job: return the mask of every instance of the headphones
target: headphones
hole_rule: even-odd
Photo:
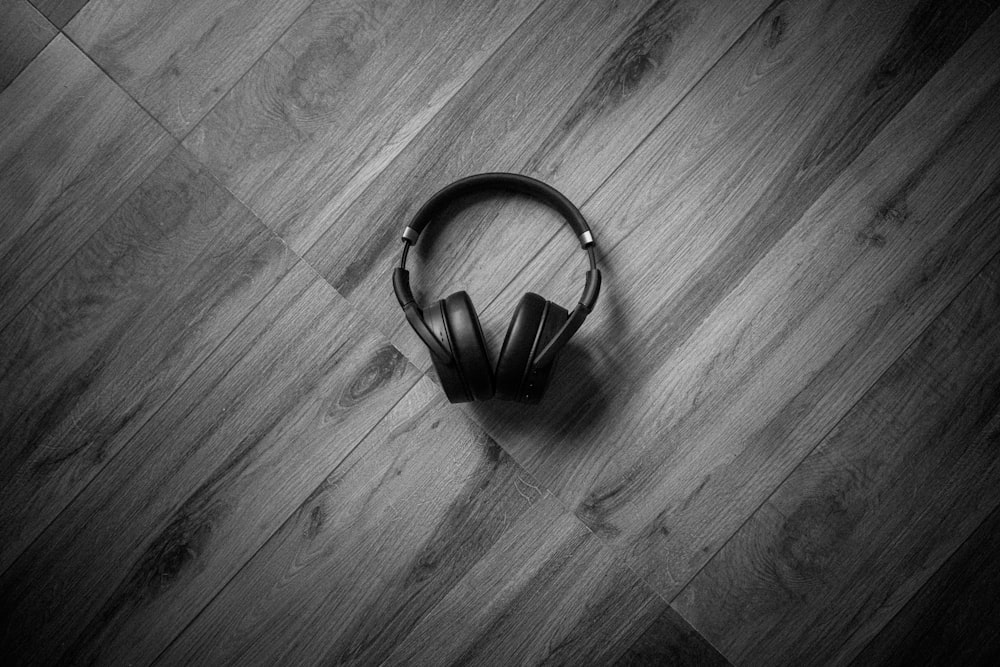
[[[558,353],[579,328],[595,305],[601,285],[601,274],[596,265],[593,235],[581,213],[564,195],[545,183],[523,175],[507,173],[483,173],[461,179],[440,190],[424,204],[402,234],[403,248],[401,263],[393,272],[394,291],[409,324],[428,348],[447,397],[453,404],[495,398],[526,403],[539,403],[550,380]],[[589,259],[589,268],[582,297],[572,312],[534,293],[526,293],[519,302],[503,343],[495,368],[491,366],[478,316],[467,291],[456,292],[424,309],[417,304],[411,290],[406,263],[408,252],[430,220],[454,200],[484,190],[502,190],[530,196],[550,206],[561,214],[577,236]]]

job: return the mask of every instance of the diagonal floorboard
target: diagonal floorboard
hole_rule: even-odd
[[[7,566],[135,434],[277,282],[296,258],[239,204],[213,182],[182,148],[172,153],[0,333],[5,343],[0,352],[0,391],[5,397],[0,413],[0,428],[4,432],[0,498],[0,570]]]
[[[986,664],[1000,654],[1000,639],[994,621],[1000,596],[1000,585],[994,565],[1000,555],[1000,509],[996,509],[969,538],[864,648],[851,664],[858,665],[903,665],[921,662],[928,664],[945,664],[950,661],[966,664]]]
[[[679,610],[739,664],[763,664],[786,660],[832,664],[849,661],[1000,503],[1000,465],[995,450],[1000,432],[1000,255],[978,275],[791,474],[676,599]],[[831,613],[827,600],[837,600],[836,613]]]
[[[0,209],[4,233],[0,243],[0,326],[5,326],[168,153],[174,144],[161,128],[62,35],[56,36],[0,95],[0,116],[5,122],[0,137]]]

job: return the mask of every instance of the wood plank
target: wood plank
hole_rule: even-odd
[[[892,71],[909,87],[913,72],[885,66],[912,50],[909,40],[939,34],[927,56],[940,62],[977,22],[918,10],[908,18],[867,2],[836,19],[805,9],[785,15],[785,34],[800,54],[810,43],[822,46],[812,67],[796,75],[821,86],[788,89],[789,79],[775,92],[797,119],[803,101],[821,97],[839,81],[824,68],[868,56],[852,81],[839,83],[848,97],[833,102],[800,145],[784,146],[773,169],[760,168],[773,145],[797,128],[785,125],[748,138],[763,154],[737,152],[740,138],[776,110],[741,106],[737,121],[709,122],[736,144],[693,139],[690,147],[663,140],[670,152],[640,149],[635,156],[645,167],[624,166],[619,174],[649,173],[649,204],[628,212],[642,183],[614,179],[591,201],[591,218],[629,220],[634,230],[604,252],[605,294],[552,388],[552,398],[535,409],[499,404],[469,405],[469,411],[526,468],[603,535],[631,553],[631,565],[665,596],[675,595],[722,544],[1000,246],[1000,228],[988,222],[996,216],[999,137],[996,119],[1000,16],[992,16],[897,114],[874,123],[872,143],[853,146],[854,122],[840,126],[841,140],[823,118],[864,118],[881,97],[872,80],[894,89]],[[769,16],[732,51],[734,66],[769,91],[756,62],[787,62],[767,52],[774,16]],[[530,268],[542,294],[555,293],[576,269],[576,258],[557,269],[539,261]],[[721,92],[708,92],[688,113],[701,122],[729,96],[746,97],[745,75]],[[804,176],[822,170],[827,146],[834,171],[820,177],[822,196],[809,205],[814,185]],[[677,155],[693,154],[688,181],[671,166]],[[869,44],[862,50],[835,25],[867,27],[849,34]],[[653,187],[659,178],[682,178],[676,190]],[[512,304],[519,292],[516,285],[499,305]],[[718,155],[723,155],[711,172],[698,173]],[[795,189],[802,177],[810,197]]]
[[[309,0],[292,0],[276,3],[265,0],[198,0],[167,4],[158,0],[90,0],[65,27],[65,32],[121,86],[176,137],[181,138],[201,119],[294,21],[309,4]]]
[[[50,23],[26,0],[0,0],[0,91],[2,91],[55,36],[58,30]]]
[[[542,178],[581,203],[690,89],[764,8],[765,2],[746,3],[685,1],[676,3],[595,3],[545,2],[392,163],[344,210],[321,221],[323,235],[304,256],[342,293],[385,330],[404,353],[426,365],[426,354],[409,330],[388,290],[390,270],[399,260],[401,230],[425,199],[448,182],[470,173],[494,170],[525,172]],[[488,202],[444,228],[432,226],[411,256],[415,290],[423,301],[465,287],[480,304],[503,284],[492,277],[509,275],[551,235],[567,233],[556,215],[531,202]]]
[[[612,663],[650,618],[658,615],[667,605],[612,556],[611,552],[552,496],[547,494],[522,520],[515,522],[482,560],[430,611],[386,660],[386,665],[442,664],[527,665],[551,664],[598,665]],[[701,640],[702,655],[708,657],[716,652]]]
[[[0,567],[5,568],[93,478],[276,283],[297,258],[284,245],[229,194],[213,182],[185,150],[173,152],[105,223],[0,334],[4,344],[0,349],[0,437],[6,445],[0,451]]]
[[[416,370],[365,323],[312,269],[300,261],[72,502],[0,577],[2,653],[26,656],[33,663],[72,662],[149,663],[162,651],[417,380]]]
[[[995,455],[1000,436],[1000,255],[960,295],[884,375],[674,601],[680,610],[736,663],[839,664],[850,660],[897,612],[1000,503],[1000,459]]]
[[[674,624],[673,637],[691,629],[623,567],[577,519],[531,480],[486,434],[446,403],[434,383],[423,378],[303,504],[283,527],[159,658],[164,665],[206,660],[211,663],[378,664],[446,664],[465,659],[488,664],[595,664],[623,650],[640,630],[655,619]],[[711,650],[701,641],[702,656]]]
[[[242,200],[298,252],[304,253],[325,230],[344,226],[337,219],[348,205],[415,137],[537,6],[539,0],[504,2],[485,0],[459,3],[394,1],[364,6],[354,2],[314,3],[184,142]]]
[[[58,28],[63,28],[69,21],[89,0],[32,0],[32,4]]]
[[[1000,637],[995,624],[1000,608],[1000,577],[995,565],[1000,557],[1000,510],[995,510],[976,531],[908,602],[905,606],[858,655],[852,665],[898,665],[991,664],[1000,653]]]
[[[0,241],[0,327],[5,326],[168,153],[174,143],[151,119],[61,34],[53,40],[0,95],[0,117],[5,119],[0,135],[0,215],[5,231]]]
[[[663,665],[700,667],[731,664],[672,608],[670,606],[647,627],[640,636],[613,664],[617,667],[651,667]]]

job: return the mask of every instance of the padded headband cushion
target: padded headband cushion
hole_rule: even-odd
[[[486,345],[479,319],[469,295],[464,290],[448,295],[444,301],[444,311],[453,351],[458,369],[474,399],[479,400],[486,400],[494,397],[494,378],[486,349]]]

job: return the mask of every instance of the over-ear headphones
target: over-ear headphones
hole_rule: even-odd
[[[528,403],[539,403],[550,380],[558,353],[581,325],[596,303],[601,284],[601,274],[596,265],[594,238],[583,215],[564,195],[545,183],[523,175],[507,173],[484,173],[463,178],[438,191],[420,209],[401,235],[404,245],[400,265],[393,272],[394,291],[410,325],[430,350],[433,362],[448,399],[453,403],[497,398]],[[417,304],[411,290],[406,263],[408,251],[428,223],[455,199],[484,190],[508,191],[533,197],[555,209],[563,216],[578,238],[590,261],[583,295],[572,313],[534,293],[526,293],[519,302],[503,343],[495,369],[491,366],[478,316],[466,291],[456,292],[424,309]]]

